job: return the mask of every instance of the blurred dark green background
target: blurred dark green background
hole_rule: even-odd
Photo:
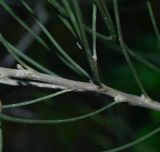
[[[10,123],[3,122],[4,148],[4,152],[59,152],[63,151],[68,152],[97,152],[119,146],[141,137],[147,133],[160,125],[160,113],[142,108],[134,107],[125,104],[121,104],[113,107],[102,113],[90,118],[66,124],[52,125],[33,125]],[[135,52],[140,54],[146,59],[150,61],[155,65],[160,67],[160,46],[153,29],[147,8],[145,0],[119,0],[120,15],[122,28],[125,41]],[[6,110],[7,113],[17,116],[50,119],[60,119],[73,117],[93,111],[113,101],[112,99],[90,93],[68,93],[47,101],[21,108]],[[114,43],[101,40],[97,40],[97,47],[99,71],[103,82],[112,87],[130,93],[140,95],[141,93],[130,69],[119,49]],[[84,51],[77,48],[76,41],[72,35],[62,23],[56,14],[57,12],[53,7],[46,2],[36,0],[32,1],[26,1],[34,8],[42,2],[46,10],[49,17],[45,24],[47,28],[66,51],[69,54],[84,68],[90,72]],[[88,80],[76,74],[65,65],[54,53],[55,50],[42,32],[40,35],[54,51],[48,52],[38,42],[33,41],[26,51],[26,54],[56,73],[66,78],[82,81]],[[40,89],[28,87],[13,87],[0,85],[0,97],[2,100],[2,104],[13,103],[27,100],[46,95],[53,92],[52,90]],[[145,65],[132,58],[135,67],[146,90],[151,97],[156,100],[160,100],[160,73],[150,69]],[[0,30],[7,40],[16,46],[26,31],[8,14],[0,6]],[[137,145],[122,151],[127,152],[160,152],[159,142],[160,134],[156,135]],[[20,1],[8,1],[8,3],[14,10],[27,24],[32,25],[34,21],[32,17],[24,8]],[[91,26],[92,6],[92,1],[80,0],[84,19],[86,25]],[[160,27],[160,5],[159,0],[151,1],[158,27]],[[98,11],[97,22],[97,31],[108,36],[108,32],[99,12]],[[8,55],[6,49],[0,44],[0,60],[2,61]],[[2,67],[16,67],[16,63],[10,64],[10,59],[5,62],[0,62]],[[111,0],[107,0],[112,17],[115,23],[113,8]],[[91,39],[90,34],[87,38]]]

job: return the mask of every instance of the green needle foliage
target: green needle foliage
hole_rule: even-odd
[[[3,130],[1,126],[0,128],[0,152],[2,152],[3,146]]]
[[[55,46],[60,53],[60,57],[62,60],[63,62],[64,60],[68,63],[65,65],[67,65],[75,71],[83,76],[83,75],[89,78],[89,76],[87,72],[83,69],[69,56],[56,41],[45,27],[35,15],[33,11],[29,6],[28,4],[23,1],[23,3],[24,5],[31,14],[32,15],[33,15],[35,20],[42,29],[42,30],[52,43],[54,47]],[[58,55],[59,57],[59,54]]]
[[[104,152],[116,152],[121,151],[136,145],[137,144],[138,144],[151,137],[156,134],[160,132],[160,127],[159,127],[155,129],[142,137],[138,138],[138,139],[126,144],[122,145],[122,146],[107,150],[103,151]]]
[[[86,59],[86,63],[88,67],[83,68],[80,62],[71,56],[69,51],[53,36],[47,26],[43,24],[33,9],[27,1],[21,0],[21,4],[25,10],[41,30],[43,35],[48,39],[46,40],[34,32],[27,22],[21,19],[14,9],[4,0],[0,0],[0,6],[24,29],[35,39],[44,50],[53,51],[64,65],[79,75],[88,79],[88,83],[94,83],[98,88],[103,89],[103,71],[105,74],[105,70],[101,69],[100,64],[106,69],[108,61],[103,65],[101,58],[109,59],[110,54],[116,54],[118,57],[122,55],[132,74],[140,91],[145,97],[150,98],[148,94],[143,81],[143,77],[141,78],[137,67],[136,70],[136,64],[141,66],[145,65],[146,67],[155,71],[159,74],[160,69],[155,63],[153,63],[142,55],[148,52],[141,52],[139,48],[130,46],[131,42],[125,38],[125,28],[123,31],[123,21],[121,18],[121,4],[127,2],[127,0],[121,1],[115,0],[111,1],[103,0],[92,0],[85,13],[90,10],[89,18],[91,19],[89,23],[86,23],[81,1],[75,0],[48,0],[43,2],[44,7],[54,9],[56,15],[67,29],[68,29],[76,44],[77,49],[80,49],[85,58],[82,62]],[[37,124],[41,125],[52,124],[61,124],[74,122],[78,123],[82,123],[82,129],[85,123],[84,119],[94,117],[95,126],[91,123],[87,126],[91,127],[87,131],[88,133],[91,129],[93,133],[91,139],[93,137],[98,139],[98,135],[94,137],[95,128],[101,126],[110,131],[112,138],[116,137],[120,142],[122,138],[123,140],[121,131],[128,132],[124,125],[121,130],[120,124],[117,126],[118,119],[116,119],[113,127],[111,123],[106,124],[106,119],[110,122],[109,116],[107,114],[111,115],[111,117],[117,115],[114,113],[110,113],[109,109],[119,103],[115,101],[98,108],[96,107],[94,111],[67,118],[61,119],[34,119],[23,116],[22,117],[6,114],[5,110],[10,109],[26,107],[55,97],[70,92],[78,91],[79,92],[84,90],[66,89],[51,94],[27,101],[22,101],[11,104],[6,104],[0,105],[0,109],[5,111],[0,112],[0,118],[1,122],[10,122],[26,124]],[[37,71],[39,70],[50,75],[61,77],[61,75],[57,75],[55,71],[50,70],[36,61],[37,60],[30,57],[17,48],[7,40],[5,34],[0,33],[0,42],[12,57],[27,70],[29,69]],[[104,150],[104,152],[114,152],[123,151],[140,143],[156,134],[160,132],[160,126],[144,136],[138,138],[133,141],[118,147],[112,149]],[[142,3],[147,6],[146,8],[152,27],[153,32],[159,44],[160,40],[160,34],[158,26],[158,21],[156,21],[156,16],[152,5],[152,1],[147,0]],[[0,127],[0,152],[2,152],[3,142],[3,123]],[[118,61],[114,61],[112,71],[115,72],[114,66],[119,64]],[[106,149],[106,143],[103,147],[104,139],[103,142],[99,142],[102,149]],[[67,105],[69,109],[77,112],[76,106],[73,108]],[[108,80],[110,73],[108,72],[104,81],[109,82]],[[104,26],[104,32],[99,32],[99,27]],[[79,112],[82,107],[82,111],[86,108],[79,105],[78,110]],[[105,116],[101,115],[100,113],[108,111]],[[102,55],[108,53],[108,58],[106,58]],[[74,101],[78,105],[79,98]],[[56,114],[56,110],[52,110],[52,114]],[[124,74],[120,73],[116,79]],[[127,81],[131,81],[129,77],[124,84],[125,85]],[[100,25],[98,21],[102,24],[103,21],[105,25]],[[59,132],[63,135],[63,129]],[[112,140],[106,140],[105,143],[109,142]],[[77,56],[79,57],[79,52],[77,51]],[[59,111],[63,113],[63,108]],[[47,10],[47,13],[53,12]],[[116,51],[112,53],[110,50]],[[100,17],[102,21],[98,20]],[[66,142],[67,139],[63,137]],[[51,46],[47,43],[51,43]],[[87,119],[90,121],[93,119]],[[113,129],[117,127],[117,130]],[[99,141],[102,141],[102,137]],[[110,143],[109,147],[112,147]],[[101,99],[98,95],[99,100]],[[134,116],[137,117],[136,113]],[[73,149],[69,151],[74,151]]]
[[[119,41],[121,49],[128,64],[129,65],[135,79],[139,87],[143,94],[147,97],[148,95],[145,90],[140,80],[136,70],[128,54],[127,50],[125,46],[125,42],[124,42],[122,33],[120,21],[119,14],[118,5],[118,1],[116,0],[113,1],[114,5],[115,17],[116,18],[117,30]]]
[[[31,33],[34,38],[43,46],[48,50],[49,50],[49,48],[45,42],[31,30],[31,29],[23,20],[19,18],[9,6],[9,5],[6,4],[5,1],[1,0],[0,3],[0,4],[13,18],[25,29],[30,33]]]
[[[148,0],[146,2],[148,10],[150,17],[153,27],[155,33],[159,42],[160,42],[160,35],[156,22],[152,8],[151,4],[152,3]]]
[[[30,63],[30,64],[34,66],[40,70],[49,74],[56,75],[56,74],[49,70],[45,67],[41,65],[33,59],[29,57],[18,49],[11,44],[6,40],[4,38],[1,34],[0,37],[0,41],[6,48],[9,52],[15,59],[16,60],[21,64],[22,64],[27,70],[29,66],[17,57],[19,56],[23,59]]]
[[[38,98],[32,100],[21,102],[16,103],[12,104],[4,105],[0,106],[1,110],[2,109],[14,108],[28,105],[39,102],[52,98],[57,96],[68,92],[73,91],[73,89],[69,89],[67,90],[63,90],[49,95]]]
[[[56,124],[74,122],[76,121],[85,119],[98,114],[101,112],[104,112],[102,111],[106,110],[111,107],[117,104],[117,102],[112,102],[114,103],[108,104],[108,105],[101,108],[92,112],[76,117],[69,118],[65,119],[53,120],[36,120],[30,119],[18,118],[10,116],[4,114],[0,114],[0,118],[3,120],[11,122],[21,123],[32,124]],[[15,104],[18,106],[17,107],[20,106],[30,104],[29,102],[26,102],[24,103]],[[9,108],[13,106],[13,105],[8,105],[8,106],[6,105],[7,108]],[[14,106],[15,108],[16,106]]]
[[[100,0],[95,0],[95,2],[98,8],[99,8],[99,12],[100,11],[102,16],[107,28],[108,28],[109,33],[114,39],[116,35],[115,32],[115,28],[110,14],[108,10],[107,5],[104,0],[98,1]]]

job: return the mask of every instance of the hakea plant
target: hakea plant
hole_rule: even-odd
[[[108,9],[107,1],[103,0],[93,0],[92,17],[92,25],[90,28],[84,24],[82,15],[78,0],[63,0],[59,2],[58,0],[48,0],[46,1],[56,9],[58,16],[63,23],[73,35],[77,42],[77,47],[84,50],[92,74],[90,74],[68,55],[62,47],[50,33],[36,14],[26,1],[22,1],[22,3],[26,9],[32,16],[36,25],[48,38],[57,51],[55,52],[64,64],[78,74],[86,78],[88,81],[84,82],[76,80],[71,80],[60,76],[35,61],[18,48],[12,45],[5,37],[5,35],[0,34],[0,41],[12,57],[18,62],[17,69],[0,67],[0,83],[6,85],[17,86],[33,86],[46,89],[60,89],[61,91],[32,100],[13,104],[0,104],[1,109],[0,118],[3,121],[32,124],[55,124],[72,122],[90,117],[99,113],[107,109],[112,106],[125,102],[132,106],[137,106],[157,111],[160,111],[160,103],[151,98],[145,90],[140,80],[131,58],[132,57],[145,64],[150,68],[159,72],[159,68],[135,53],[125,42],[123,38],[123,34],[121,28],[118,4],[118,0],[113,0],[114,14],[115,23],[113,20]],[[86,92],[84,91],[97,94],[101,94],[106,97],[110,96],[113,100],[113,102],[93,112],[81,116],[57,120],[38,120],[14,117],[3,112],[3,109],[20,107],[36,103],[69,92]],[[98,61],[97,54],[96,39],[102,39],[107,42],[110,41],[115,44],[124,56],[129,66],[142,93],[139,95],[130,94],[113,88],[102,82],[99,72],[97,61]],[[0,5],[6,11],[31,35],[31,39],[36,40],[47,50],[50,51],[50,46],[31,28],[21,19],[17,16],[10,6],[4,0],[0,0]],[[107,150],[107,152],[120,151],[138,143],[158,132],[160,127],[139,139],[130,143],[114,149]],[[104,35],[96,31],[97,11],[99,11],[104,21],[105,25],[108,30],[109,35]],[[148,0],[146,2],[154,30],[159,41],[160,37],[152,9],[150,1]],[[88,32],[92,38],[92,43],[90,44],[87,36]],[[1,133],[1,152],[2,150],[2,131]]]

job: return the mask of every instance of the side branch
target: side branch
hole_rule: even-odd
[[[23,69],[16,69],[4,68],[0,67],[0,83],[3,84],[11,85],[16,84],[17,86],[16,80],[19,81],[23,82],[23,79],[25,79],[25,81],[28,81],[28,84],[34,84],[34,86],[42,88],[44,84],[44,88],[49,88],[54,89],[57,87],[60,89],[73,89],[77,91],[89,91],[107,95],[114,98],[115,101],[120,103],[122,102],[126,102],[131,105],[136,106],[142,107],[150,109],[157,111],[160,111],[160,103],[151,99],[148,98],[143,95],[139,96],[134,95],[123,92],[112,88],[103,84],[103,87],[101,88],[98,86],[92,83],[82,82],[59,77],[41,73],[36,71]]]

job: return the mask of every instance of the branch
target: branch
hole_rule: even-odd
[[[101,89],[99,86],[98,86],[92,83],[76,81],[68,79],[41,73],[36,71],[28,70],[21,68],[22,69],[18,69],[4,68],[0,67],[0,83],[6,83],[9,85],[13,85],[13,82],[16,81],[15,79],[19,79],[17,81],[23,82],[25,78],[25,83],[27,80],[29,84],[34,84],[34,86],[39,87],[50,88],[54,88],[58,85],[59,89],[74,89],[78,91],[89,91],[97,93],[104,94],[108,96],[113,97],[115,101],[119,103],[124,102],[126,102],[131,105],[151,109],[156,111],[160,111],[160,103],[149,98],[143,95],[139,96],[126,93],[112,88],[103,84]],[[11,79],[11,78],[15,78],[13,79],[15,80]],[[8,82],[6,81],[9,80]]]
[[[10,78],[1,78],[0,80],[0,84],[8,85],[13,86],[31,86],[40,88],[53,89],[67,89],[66,87],[57,85],[51,84],[40,82],[30,81],[18,80]]]

